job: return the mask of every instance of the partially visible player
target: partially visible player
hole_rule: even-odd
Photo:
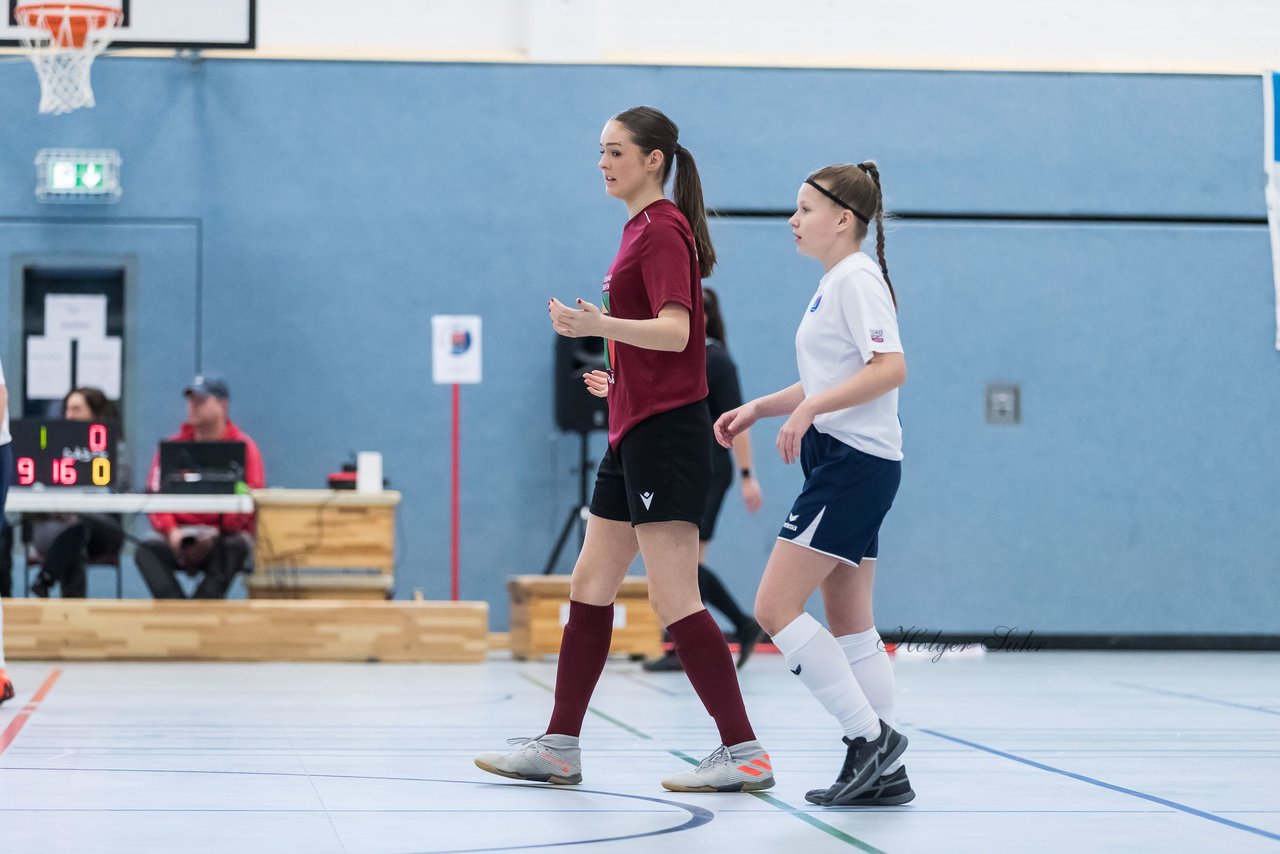
[[[2,363],[0,363],[0,518],[3,518],[4,510],[14,464],[12,453],[8,406],[9,402],[7,388],[4,377]],[[2,599],[0,597],[0,703],[15,697],[15,690],[12,682],[7,673],[4,651],[3,612]]]
[[[752,451],[749,431],[743,431],[734,438],[732,449],[726,450],[712,439],[712,484],[705,511],[699,526],[699,553],[698,582],[701,596],[708,605],[724,614],[733,624],[740,650],[737,665],[740,669],[750,657],[761,635],[761,628],[751,615],[743,610],[719,577],[706,564],[706,553],[714,535],[723,501],[733,481],[734,463],[738,467],[741,496],[748,513],[756,513],[762,505],[762,491],[752,469]],[[706,335],[708,403],[713,421],[726,411],[741,406],[742,398],[737,367],[728,350],[725,326],[718,296],[712,288],[703,286]],[[660,658],[644,662],[643,669],[650,672],[677,671],[684,669],[673,648]],[[596,371],[587,380],[593,395],[604,397],[607,392],[607,374]]]

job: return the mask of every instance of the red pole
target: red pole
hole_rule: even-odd
[[[453,601],[458,601],[459,595],[459,456],[460,385],[455,383],[452,387],[452,433],[451,520],[451,596]]]

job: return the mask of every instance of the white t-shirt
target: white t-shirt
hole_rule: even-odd
[[[902,352],[895,308],[877,262],[859,251],[843,259],[823,276],[796,333],[797,363],[806,398],[823,392],[849,379],[864,367],[875,353]],[[897,411],[898,393],[896,389],[867,402],[816,417],[815,428],[865,453],[890,460],[903,459],[901,429]]]
[[[10,424],[8,406],[6,405],[0,415],[0,446],[11,443]],[[5,385],[2,362],[0,362],[0,385]]]

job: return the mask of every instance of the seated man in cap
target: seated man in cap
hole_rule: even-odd
[[[187,598],[176,577],[180,571],[192,575],[203,573],[203,577],[194,592],[194,598],[224,598],[236,574],[246,569],[252,548],[254,514],[172,514],[156,513],[149,516],[153,527],[162,537],[140,544],[135,554],[136,563],[151,593],[157,598]],[[210,375],[198,376],[186,387],[187,419],[179,431],[167,441],[236,441],[245,443],[245,481],[250,488],[258,489],[264,486],[263,462],[256,444],[229,419],[229,389],[224,379]],[[148,474],[148,491],[160,491],[160,470],[158,453]]]

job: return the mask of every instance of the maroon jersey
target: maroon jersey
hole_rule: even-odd
[[[704,322],[700,270],[693,234],[685,217],[674,203],[664,198],[649,205],[624,226],[620,248],[603,283],[603,311],[616,318],[642,320],[656,318],[663,305],[674,303],[689,309],[691,328],[687,345],[682,352],[667,352],[640,348],[620,342],[607,341],[607,365],[612,379],[608,397],[610,446],[617,448],[623,436],[635,425],[652,416],[701,400],[707,396]]]

